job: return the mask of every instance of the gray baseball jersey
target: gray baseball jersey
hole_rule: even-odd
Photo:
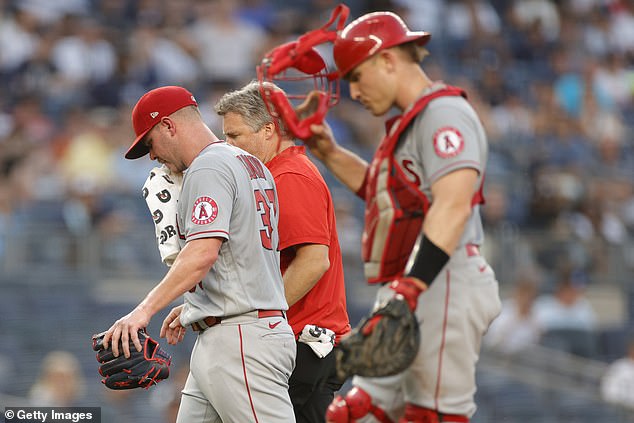
[[[472,416],[476,408],[472,398],[475,391],[475,364],[478,358],[481,337],[500,310],[498,284],[493,271],[479,252],[478,246],[483,243],[483,232],[478,204],[474,204],[459,245],[452,254],[449,261],[430,286],[420,297],[416,312],[421,331],[421,345],[415,362],[404,373],[386,378],[371,378],[355,377],[353,383],[370,394],[374,404],[384,409],[396,421],[407,402],[448,414]],[[487,158],[487,139],[480,120],[469,103],[462,96],[443,96],[433,100],[414,119],[402,134],[394,154],[397,164],[409,178],[433,204],[431,185],[444,175],[462,168],[474,168],[480,175],[474,192],[480,188]],[[383,286],[377,294],[376,307],[395,294],[388,286]],[[433,84],[423,95],[445,88],[445,84]],[[375,420],[368,416],[363,422]]]
[[[177,220],[181,249],[187,241],[208,237],[219,237],[225,239],[220,250],[216,263],[194,291],[185,294],[185,306],[181,316],[181,323],[185,325],[209,316],[232,316],[258,309],[288,309],[279,268],[277,198],[273,178],[267,168],[253,156],[242,150],[223,142],[211,144],[194,160],[186,172],[178,205]]]
[[[288,391],[288,381],[295,364],[296,349],[293,331],[284,316],[266,314],[257,310],[287,310],[278,254],[278,203],[273,177],[265,166],[253,156],[238,148],[218,141],[206,147],[191,164],[186,173],[177,209],[177,230],[181,247],[188,241],[209,237],[218,237],[224,239],[216,261],[210,271],[194,290],[185,294],[185,304],[180,317],[181,324],[188,325],[209,316],[221,317],[221,321],[199,333],[191,355],[190,372],[183,393],[177,419],[177,423],[236,423],[249,422],[294,423],[295,419]]]
[[[463,97],[448,96],[435,99],[427,107],[424,112],[418,115],[411,126],[401,137],[401,142],[395,153],[398,162],[403,170],[432,203],[431,185],[441,177],[453,171],[463,168],[473,168],[479,172],[479,178],[475,190],[482,184],[488,153],[487,139],[483,128],[473,108]],[[471,243],[479,245],[483,243],[483,232],[479,210],[479,205],[474,205],[471,215],[466,225],[460,245]],[[446,86],[442,84],[435,84],[427,94]]]

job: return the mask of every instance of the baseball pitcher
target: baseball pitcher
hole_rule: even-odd
[[[256,422],[293,423],[295,419],[288,391],[288,381],[295,364],[295,338],[285,316],[288,306],[285,300],[278,253],[278,202],[273,176],[257,158],[240,149],[219,140],[203,122],[193,95],[183,87],[167,86],[150,91],[139,100],[132,113],[136,138],[125,157],[133,160],[147,154],[176,174],[186,170],[176,211],[176,231],[181,249],[167,274],[133,311],[115,322],[101,341],[105,348],[112,348],[113,355],[130,356],[130,349],[142,350],[138,331],[145,328],[154,314],[183,294],[184,304],[173,309],[164,320],[160,334],[172,345],[182,340],[188,328],[198,334],[191,356],[190,373],[183,391],[177,422],[229,423]]]

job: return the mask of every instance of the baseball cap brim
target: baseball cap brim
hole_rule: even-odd
[[[149,148],[143,143],[143,139],[147,134],[151,128],[146,131],[138,136],[134,141],[127,151],[125,155],[125,159],[131,159],[131,160],[140,158],[144,156],[149,153]]]

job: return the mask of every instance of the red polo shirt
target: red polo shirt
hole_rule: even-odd
[[[334,208],[330,192],[321,174],[305,153],[305,146],[294,146],[284,150],[266,164],[274,177],[278,194],[279,208],[279,243],[281,270],[283,275],[294,257],[292,246],[303,244],[319,244],[328,246],[330,267],[312,289],[288,310],[287,317],[297,337],[306,324],[313,324],[333,330],[337,336],[337,340],[351,330],[347,313],[342,258],[337,234]]]

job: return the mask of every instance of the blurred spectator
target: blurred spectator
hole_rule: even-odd
[[[593,163],[595,158],[594,153],[593,146],[581,131],[578,122],[559,110],[559,112],[550,116],[553,120],[552,131],[545,138],[541,140],[542,158],[545,163],[554,167],[554,168],[569,171],[573,173],[582,173],[584,169],[589,168]]]
[[[624,139],[626,124],[619,110],[610,106],[610,102],[606,93],[601,91],[595,87],[593,76],[598,65],[592,60],[586,63],[586,68],[585,87],[580,91],[580,96],[575,99],[578,103],[578,117],[583,131],[586,135],[595,145],[600,143],[605,140],[613,141],[620,144]]]
[[[109,31],[112,36],[116,36],[119,31],[128,30],[132,26],[133,18],[132,14],[134,10],[133,6],[129,0],[95,0],[93,7],[93,16],[97,17],[107,31]]]
[[[578,271],[563,270],[560,274],[553,293],[540,295],[535,301],[534,312],[536,322],[543,329],[543,335],[541,341],[543,345],[585,357],[594,357],[596,353],[595,332],[597,328],[597,318],[596,313],[585,294],[586,275]]]
[[[454,51],[461,59],[474,58],[475,51],[472,47],[474,43],[485,43],[500,33],[501,29],[501,20],[496,10],[488,0],[451,0],[446,7],[445,26],[444,31],[450,44],[449,48]]]
[[[72,106],[84,106],[90,104],[86,89],[94,84],[98,84],[110,79],[117,68],[117,55],[110,41],[105,38],[102,26],[96,19],[83,17],[66,17],[72,22],[68,22],[74,29],[73,33],[63,36],[54,43],[50,52],[50,61],[57,71],[56,76],[51,82],[49,102],[54,112],[62,111]]]
[[[589,244],[593,243],[606,245],[605,244],[621,245],[626,241],[627,233],[625,226],[618,215],[609,209],[611,203],[609,202],[607,193],[595,191],[592,195],[588,195],[581,203],[576,211],[567,216],[574,236],[581,241]],[[604,183],[604,189],[609,191],[610,183]]]
[[[577,174],[559,169],[555,166],[550,166],[537,162],[531,165],[529,185],[531,188],[527,221],[530,227],[537,229],[551,228],[562,211],[570,209],[582,200],[585,190],[583,182]]]
[[[402,15],[411,28],[420,28],[433,34],[441,35],[445,28],[442,23],[446,6],[444,1],[440,0],[395,0],[395,3],[405,8],[407,12]]]
[[[74,119],[79,120],[81,125],[77,133],[70,138],[61,152],[59,160],[60,170],[69,185],[88,184],[99,189],[109,185],[114,177],[112,166],[112,146],[107,137],[115,118],[106,110],[93,109],[88,111],[78,110],[74,112],[78,114]]]
[[[610,403],[615,404],[634,410],[634,338],[629,341],[625,355],[610,364],[602,378],[601,385],[601,395],[604,400]]]
[[[29,95],[21,98],[13,104],[11,116],[10,129],[0,143],[0,158],[7,160],[17,161],[26,156],[39,147],[46,147],[55,133],[56,129],[53,121],[45,112],[39,103],[37,95]]]
[[[511,354],[521,352],[527,347],[538,344],[541,334],[541,330],[533,306],[538,290],[538,285],[534,278],[525,273],[520,275],[514,283],[513,291],[510,297],[502,301],[502,312],[493,322],[483,340],[485,345],[507,354]]]
[[[1,17],[0,32],[0,72],[7,74],[14,72],[34,55],[37,48],[38,40],[36,33],[38,23],[35,17],[27,11],[22,11],[18,9],[11,13],[6,13]]]
[[[597,321],[595,311],[585,295],[585,287],[587,283],[587,277],[582,272],[565,270],[560,272],[559,278],[556,282],[553,294],[544,294],[539,296],[536,301],[535,308],[536,317],[539,323],[545,330],[564,329],[576,329],[592,331],[596,328]]]
[[[593,82],[584,80],[577,68],[577,64],[573,61],[573,53],[566,50],[557,50],[550,58],[552,68],[555,74],[556,79],[553,85],[554,92],[558,104],[565,112],[574,117],[579,117],[582,105],[582,100],[586,92],[594,90],[592,86],[587,86],[587,82]]]
[[[573,203],[566,209],[561,211],[552,226],[553,234],[557,234],[558,243],[552,241],[549,244],[551,248],[544,251],[544,257],[550,254],[552,267],[558,261],[564,260],[597,275],[603,279],[610,273],[611,256],[616,251],[610,247],[624,248],[628,242],[628,234],[625,221],[621,214],[619,204],[624,204],[631,194],[631,187],[629,182],[621,182],[617,180],[601,179],[587,185],[587,192],[577,202]]]
[[[154,87],[158,85],[195,85],[200,75],[199,64],[191,54],[177,42],[161,32],[161,27],[142,22],[130,34],[128,46],[129,55],[126,68],[133,81],[141,83],[145,87]]]
[[[560,19],[559,12],[555,3],[549,0],[515,0],[512,12],[522,28],[537,28],[545,40],[553,41],[558,37],[560,29]]]
[[[82,395],[84,391],[83,385],[84,381],[80,364],[78,360],[72,353],[65,351],[53,351],[46,355],[41,364],[40,375],[31,388],[28,395],[32,406],[43,407],[63,407],[80,406]]]
[[[634,4],[629,0],[618,0],[610,2],[611,6],[612,18],[610,36],[610,42],[615,52],[621,55],[630,55],[634,54]]]
[[[81,17],[83,18],[74,18],[70,24],[75,29],[74,33],[67,35],[54,44],[51,54],[51,60],[63,79],[68,81],[71,88],[84,83],[104,81],[109,78],[116,69],[116,56],[113,46],[104,36],[104,29],[98,21],[92,18]]]
[[[599,58],[603,57],[607,54],[610,48],[610,16],[607,12],[607,8],[600,5],[598,0],[589,0],[586,2],[591,3],[588,10],[582,15],[581,20],[584,24],[581,29],[583,32],[583,42],[587,56]],[[574,3],[579,3],[579,0]],[[581,13],[584,13],[583,8]]]
[[[525,139],[532,136],[534,132],[533,113],[521,96],[517,92],[508,90],[499,103],[493,107],[491,114],[492,122],[495,126],[495,131],[499,136],[509,140]]]
[[[634,72],[628,65],[625,56],[612,52],[607,55],[607,57],[601,63],[594,76],[594,82],[597,88],[601,92],[606,94],[609,102],[609,106],[623,109],[631,105],[633,95],[632,80]]]
[[[494,107],[500,105],[508,96],[509,89],[501,75],[499,70],[492,67],[488,67],[482,70],[477,80],[479,97],[480,95],[489,107]]]
[[[33,55],[18,68],[10,77],[5,79],[7,93],[10,93],[13,98],[19,99],[28,96],[32,96],[42,100],[43,105],[41,106],[46,112],[51,113],[49,117],[55,120],[59,113],[54,114],[52,109],[54,102],[49,108],[48,100],[54,91],[53,87],[57,78],[57,70],[50,60],[52,46],[55,41],[54,35],[50,34],[37,41],[37,47]]]
[[[213,0],[213,1],[196,2],[196,14],[197,18],[190,28],[192,39],[196,40],[198,56],[204,73],[205,79],[210,82],[231,82],[236,85],[246,82],[254,76],[255,63],[260,60],[255,54],[261,52],[260,47],[267,37],[262,28],[249,21],[241,19],[238,13],[240,4],[235,0]]]

